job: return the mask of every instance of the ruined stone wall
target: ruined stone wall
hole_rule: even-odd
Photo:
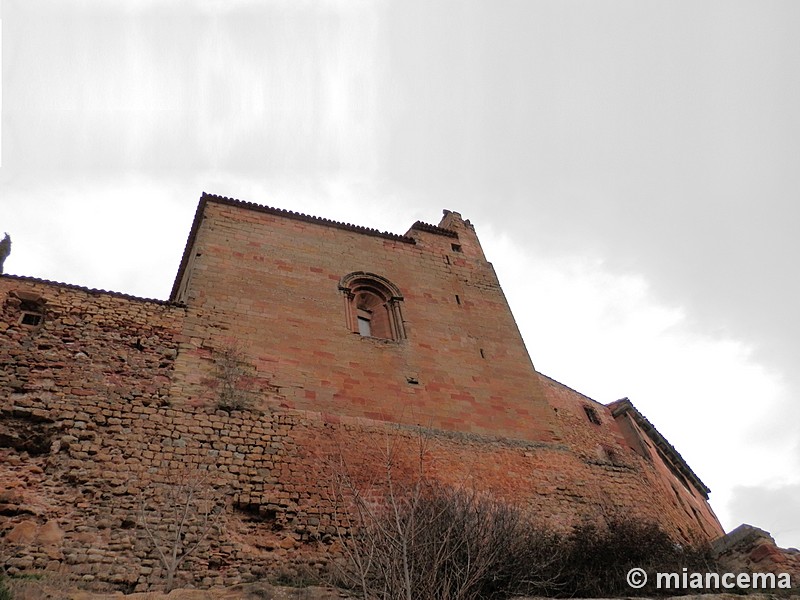
[[[99,576],[121,583],[125,565],[117,560],[127,543],[120,528],[123,518],[109,519],[110,503],[135,473],[148,465],[142,462],[146,452],[151,458],[162,453],[161,438],[149,439],[150,448],[135,448],[132,423],[145,424],[150,413],[169,404],[169,386],[184,310],[161,303],[4,275],[0,280],[0,365],[0,505],[0,524],[6,543],[22,545],[22,552],[8,558],[12,568],[56,568],[63,565],[89,581]],[[25,324],[26,317],[39,315],[39,324]]]
[[[586,440],[594,425],[585,426],[578,410],[586,399],[548,379],[547,386],[565,430],[575,437],[561,442],[528,442],[461,432],[446,432],[387,424],[359,418],[279,408],[263,412],[225,413],[211,405],[195,406],[174,402],[167,392],[172,377],[186,309],[17,278],[0,278],[3,343],[0,347],[2,436],[0,533],[11,569],[64,569],[88,582],[105,582],[124,589],[144,589],[162,582],[163,570],[137,521],[140,493],[150,482],[184,469],[209,471],[212,484],[227,490],[228,510],[223,532],[214,534],[189,565],[185,576],[198,585],[237,583],[298,562],[324,563],[336,541],[336,515],[329,498],[343,466],[379,495],[385,476],[383,461],[390,447],[402,473],[413,476],[422,444],[425,475],[458,486],[475,487],[535,511],[546,525],[562,529],[580,520],[619,511],[657,520],[674,533],[694,531],[696,523],[672,509],[667,496],[653,495],[653,468],[619,442],[620,436],[608,414],[593,434],[601,445],[617,449],[615,460],[594,453]],[[44,320],[38,328],[20,325],[18,293],[44,298]]]
[[[417,242],[339,229],[223,204],[211,204],[206,228],[199,228],[190,266],[183,271],[182,306],[13,276],[0,276],[0,559],[12,570],[65,570],[85,581],[138,591],[162,584],[164,571],[140,522],[141,500],[168,490],[182,476],[207,478],[208,488],[219,492],[227,507],[221,520],[181,575],[194,585],[235,584],[299,564],[324,565],[336,551],[342,515],[332,501],[344,476],[378,498],[385,488],[387,452],[391,454],[398,483],[423,475],[448,484],[481,490],[530,510],[543,524],[563,531],[579,521],[622,513],[656,521],[679,540],[715,536],[719,526],[705,502],[674,479],[657,455],[647,458],[631,449],[609,409],[533,371],[500,289],[469,225],[451,212],[445,223],[459,232],[457,239],[423,228],[409,232]],[[362,337],[346,329],[340,276],[355,270],[377,271],[402,289],[408,337],[401,343]],[[245,377],[239,382],[253,410],[219,411],[220,352],[235,342],[244,353]],[[599,423],[588,421],[584,406],[595,409]]]
[[[608,498],[616,498],[625,488],[620,479],[639,478],[641,488],[618,504],[641,508],[642,504],[651,503],[659,516],[653,518],[658,522],[669,523],[668,528],[681,539],[688,541],[715,539],[724,532],[705,495],[683,477],[679,477],[665,462],[665,457],[659,456],[645,432],[637,429],[636,444],[629,442],[622,433],[619,420],[615,419],[609,408],[545,376],[539,375],[549,400],[560,421],[565,443],[583,463],[605,467],[610,472],[595,478],[600,486],[611,484],[603,488]],[[587,417],[584,408],[591,408],[600,422],[592,423]]]
[[[765,531],[747,524],[743,524],[713,543],[713,548],[721,564],[726,571],[735,573],[744,572],[758,573],[789,574],[796,590],[800,581],[800,550],[793,548],[786,549],[778,547],[771,535]]]

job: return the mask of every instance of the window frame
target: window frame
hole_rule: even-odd
[[[583,405],[582,407],[587,420],[591,423],[596,426],[601,426],[602,422],[598,413],[596,409],[589,405]]]
[[[343,296],[345,313],[346,325],[351,332],[362,337],[400,342],[406,338],[406,330],[403,318],[401,305],[403,297],[399,289],[389,280],[379,275],[363,271],[357,271],[344,276],[340,281],[338,287]],[[376,312],[378,305],[386,311],[386,326],[389,337],[375,335],[377,319]],[[356,303],[366,295],[373,296],[378,300],[371,309],[361,309]],[[363,334],[361,320],[365,320],[369,328],[369,335]]]

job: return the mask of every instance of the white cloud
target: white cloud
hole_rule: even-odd
[[[644,276],[612,274],[601,261],[579,257],[544,260],[533,257],[509,239],[482,228],[481,238],[488,257],[492,260],[537,369],[603,403],[628,396],[677,449],[712,491],[711,502],[726,529],[734,528],[743,515],[730,507],[736,485],[767,487],[798,479],[800,471],[774,457],[791,453],[793,440],[753,439],[754,402],[760,411],[771,411],[786,401],[787,390],[780,374],[759,365],[747,344],[736,339],[711,337],[690,329],[682,307],[666,306],[652,295]],[[748,518],[753,524],[774,523],[771,504],[752,502]],[[783,529],[789,525],[774,525]]]
[[[736,520],[749,523],[766,530],[772,534],[779,546],[800,548],[800,480],[793,483],[787,483],[782,485],[762,486],[736,486],[732,491],[732,497],[730,509]],[[753,514],[759,514],[761,520],[755,524],[749,521]],[[768,510],[763,509],[768,506]]]

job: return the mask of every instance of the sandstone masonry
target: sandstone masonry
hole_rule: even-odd
[[[663,437],[626,399],[604,406],[534,370],[494,272],[469,221],[448,210],[437,226],[416,222],[405,235],[389,234],[206,194],[202,197],[170,301],[155,301],[13,275],[0,276],[0,532],[4,562],[13,570],[49,569],[127,590],[143,590],[162,581],[162,567],[138,522],[144,491],[169,487],[176,472],[206,472],[229,506],[220,525],[189,561],[182,577],[195,585],[236,584],[294,564],[324,565],[335,552],[341,516],[332,502],[332,488],[343,465],[378,496],[387,447],[392,449],[398,476],[411,476],[422,462],[426,475],[453,485],[476,487],[534,511],[545,524],[558,528],[619,511],[658,522],[679,541],[710,540],[724,533],[708,504],[708,490]],[[219,410],[220,393],[227,386],[242,399],[240,410]],[[240,371],[226,370],[224,358],[234,349]]]

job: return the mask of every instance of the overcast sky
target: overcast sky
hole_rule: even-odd
[[[800,2],[790,0],[548,1],[195,1],[5,0],[2,5],[2,165],[0,169],[0,228],[14,239],[5,271],[162,299],[167,298],[200,194],[204,191],[401,233],[416,219],[436,223],[446,207],[474,222],[487,256],[494,263],[537,369],[603,403],[627,396],[676,447],[711,490],[712,505],[728,530],[744,521],[768,529],[783,546],[800,546],[800,287],[796,264],[800,246]]]

